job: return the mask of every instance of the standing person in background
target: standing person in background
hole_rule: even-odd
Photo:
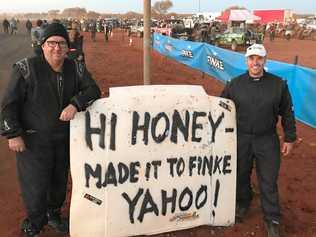
[[[36,27],[33,27],[31,30],[31,45],[34,51],[35,55],[40,56],[41,56],[42,52],[41,41],[41,37],[43,33],[44,29],[43,25],[43,21],[39,19],[36,22]]]
[[[46,27],[42,35],[41,45],[43,52],[43,56],[23,59],[14,65],[11,79],[2,101],[1,108],[0,131],[8,140],[9,149],[16,152],[17,169],[21,191],[28,217],[23,221],[21,229],[25,237],[37,237],[44,226],[47,224],[57,232],[66,234],[69,230],[68,218],[61,218],[61,208],[65,200],[69,167],[69,136],[70,122],[78,111],[83,111],[94,101],[100,97],[100,90],[83,64],[66,58],[69,45],[68,34],[64,26],[58,23],[52,23]]]
[[[246,59],[248,71],[234,79],[227,84],[221,96],[233,100],[236,106],[237,126],[237,170],[236,217],[238,221],[243,220],[249,209],[252,198],[251,177],[254,160],[256,163],[256,171],[260,192],[261,205],[263,212],[269,237],[279,237],[279,226],[281,218],[281,212],[279,202],[278,186],[277,184],[280,166],[280,143],[276,128],[279,116],[281,116],[281,122],[284,132],[284,139],[281,151],[284,156],[290,154],[296,139],[296,128],[292,102],[286,81],[264,70],[264,66],[266,61],[266,51],[263,45],[259,44],[255,44],[247,48]]]
[[[108,28],[108,34],[111,38],[112,37],[113,31],[113,27],[112,23],[109,23]]]
[[[69,32],[69,50],[68,55],[67,53],[69,59],[76,60],[84,62],[83,43],[83,36],[81,36],[77,29],[71,29]]]
[[[10,24],[8,20],[5,18],[3,21],[2,26],[3,24],[3,30],[5,34],[9,34],[9,28]]]
[[[16,34],[18,29],[17,26],[18,23],[16,19],[12,18],[9,23],[10,25],[10,33],[11,35],[15,34],[14,35]]]
[[[26,26],[25,24],[28,33],[30,36],[32,27],[32,22],[28,19],[26,22]]]
[[[109,27],[105,21],[104,20],[103,26],[104,30],[105,42],[107,42],[109,37]]]
[[[80,30],[80,24],[78,20],[73,20],[71,24],[71,29],[74,29],[78,31],[76,32],[80,32],[81,28]]]
[[[44,28],[47,27],[49,23],[48,23],[46,19],[44,19],[42,25],[43,23],[42,27]]]
[[[96,28],[96,24],[95,20],[92,20],[89,25],[89,29],[91,34],[91,38],[94,43],[96,40],[96,33],[97,29]]]
[[[270,42],[274,41],[275,37],[276,29],[276,25],[275,24],[271,24],[268,30],[269,30],[269,36]]]

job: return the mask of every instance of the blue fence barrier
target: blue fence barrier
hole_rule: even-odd
[[[174,59],[188,66],[201,71],[215,78],[224,82],[224,83],[245,72],[247,69],[245,62],[245,58],[243,54],[220,48],[204,43],[186,41],[175,39],[156,33],[153,34],[153,48],[161,54]],[[265,70],[281,77],[287,81],[292,97],[296,119],[312,127],[316,128],[316,70],[296,65],[284,63],[272,60],[268,60],[265,67]]]

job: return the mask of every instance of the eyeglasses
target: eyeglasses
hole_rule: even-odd
[[[58,45],[59,47],[63,49],[67,48],[68,45],[66,41],[46,41],[46,43],[49,47],[54,48]]]

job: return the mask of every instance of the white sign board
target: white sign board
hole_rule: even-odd
[[[98,100],[85,112],[78,113],[71,123],[71,173],[73,182],[70,215],[70,233],[72,237],[118,237],[160,233],[189,228],[201,225],[214,225],[225,226],[234,224],[235,212],[236,163],[236,131],[235,108],[232,101],[216,97],[208,96],[201,86],[136,86],[110,88],[110,97]]]

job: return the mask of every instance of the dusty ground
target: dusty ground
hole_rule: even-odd
[[[283,159],[280,175],[279,185],[283,215],[282,233],[284,237],[316,237],[316,187],[315,183],[316,177],[316,130],[298,122],[298,136],[301,140],[296,144],[296,148],[291,156]],[[116,86],[139,85],[143,84],[142,69],[142,58],[141,41],[133,37],[133,45],[129,48],[127,36],[116,31],[108,43],[104,43],[102,34],[97,34],[97,42],[91,42],[88,34],[85,34],[85,50],[87,66],[102,89],[103,96],[108,96],[108,88]],[[6,140],[0,138],[0,186],[1,190],[0,203],[0,236],[9,237],[21,236],[19,230],[19,224],[24,215],[24,210],[16,177],[14,153],[8,151]],[[152,84],[191,84],[202,85],[209,95],[218,95],[223,87],[221,83],[201,73],[164,57],[153,51],[152,56]],[[205,226],[183,231],[158,235],[160,237],[199,237],[214,236],[229,237],[266,236],[262,219],[258,196],[256,195],[249,215],[243,223],[227,228],[214,228]],[[310,67],[316,68],[316,42],[295,40],[288,41],[277,39],[274,43],[266,42],[270,58],[287,62],[293,63],[296,54],[299,58],[299,64]],[[30,55],[29,41],[26,35],[20,34],[9,38],[0,33],[0,97],[9,76],[10,66],[13,62],[25,56]],[[49,228],[45,228],[40,237],[58,237]],[[66,205],[69,205],[69,197]]]

